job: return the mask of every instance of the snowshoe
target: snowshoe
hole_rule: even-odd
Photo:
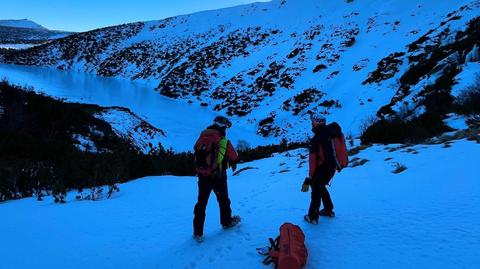
[[[223,228],[224,229],[228,229],[233,227],[239,224],[241,220],[240,216],[232,216],[232,217],[229,224],[228,225],[224,225]]]
[[[311,219],[309,215],[305,215],[304,218],[305,221],[311,224],[316,225],[318,224],[318,219]]]
[[[334,211],[330,210],[327,210],[323,209],[319,211],[319,215],[322,216],[331,217],[331,218],[335,217],[335,215]]]
[[[199,243],[203,243],[204,242],[204,238],[203,235],[194,235],[193,237],[195,241]]]

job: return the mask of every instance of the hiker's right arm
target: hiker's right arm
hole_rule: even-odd
[[[228,141],[227,144],[227,148],[226,152],[228,159],[228,163],[229,165],[232,169],[234,172],[236,169],[238,161],[239,163],[239,158],[238,154],[232,145],[230,141]]]
[[[238,154],[234,148],[230,141],[228,141],[227,144],[227,149],[226,153],[228,157],[229,162],[231,163],[235,163],[235,164],[239,162],[239,158]]]

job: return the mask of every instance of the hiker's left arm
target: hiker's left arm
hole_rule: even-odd
[[[313,178],[316,172],[317,167],[318,163],[318,156],[316,152],[310,152],[309,155],[309,178]]]

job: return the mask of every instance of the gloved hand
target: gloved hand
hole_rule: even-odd
[[[302,184],[301,192],[308,192],[309,188],[309,185],[304,183],[305,184]]]
[[[235,163],[230,163],[230,167],[231,167],[233,172],[235,172],[237,167],[237,164]]]
[[[311,183],[311,177],[306,177],[302,185],[301,191],[304,192],[308,192],[309,188],[309,186]]]

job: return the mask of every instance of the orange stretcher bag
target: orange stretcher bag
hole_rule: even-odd
[[[300,269],[307,263],[308,252],[305,243],[305,235],[299,226],[289,223],[284,223],[280,228],[280,235],[274,240],[269,238],[271,246],[267,248],[257,249],[260,254],[267,256],[263,262],[266,265],[275,264],[277,269]]]

